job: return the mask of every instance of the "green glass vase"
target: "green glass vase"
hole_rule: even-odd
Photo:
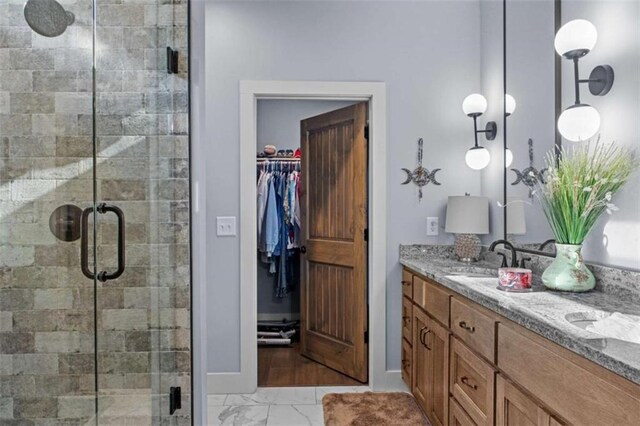
[[[595,278],[585,264],[581,252],[583,245],[556,244],[556,258],[542,274],[542,280],[544,285],[548,288],[554,290],[572,292],[584,292],[592,290],[595,286]]]

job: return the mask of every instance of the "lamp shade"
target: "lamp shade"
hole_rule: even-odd
[[[514,158],[513,155],[512,151],[508,148],[505,151],[505,167],[509,167],[512,163]]]
[[[558,130],[563,137],[568,140],[574,142],[587,140],[594,136],[598,132],[600,125],[600,116],[597,110],[589,105],[585,104],[577,104],[565,109],[560,116],[558,120]]]
[[[524,206],[524,202],[518,197],[507,197],[506,214],[507,212],[507,234],[520,235],[526,234],[526,226]]]
[[[489,202],[488,198],[479,196],[449,196],[447,206],[445,232],[457,234],[489,234]]]
[[[516,102],[514,97],[509,94],[505,94],[505,111],[507,115],[512,115],[516,108]]]
[[[471,148],[466,152],[465,157],[465,161],[468,167],[475,170],[480,170],[484,168],[489,164],[490,160],[490,154],[488,150],[483,147],[477,146]]]
[[[582,19],[576,19],[564,24],[557,33],[554,42],[555,49],[560,56],[571,56],[571,52],[581,51],[585,54],[592,50],[596,43],[597,39],[597,31],[594,25],[589,21]]]
[[[480,115],[486,112],[487,106],[487,100],[483,95],[479,94],[471,94],[466,97],[463,101],[462,107],[465,114],[467,115],[471,115],[475,114]]]

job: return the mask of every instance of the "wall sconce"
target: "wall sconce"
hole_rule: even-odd
[[[480,94],[471,94],[464,99],[462,107],[464,113],[468,116],[473,118],[474,124],[474,134],[475,142],[474,146],[468,150],[465,156],[465,161],[468,166],[475,170],[480,170],[486,167],[490,161],[490,152],[485,148],[478,145],[478,133],[485,133],[486,140],[492,140],[496,138],[497,128],[495,121],[488,121],[484,130],[478,130],[477,125],[477,117],[481,116],[487,110],[487,100]]]
[[[565,139],[572,141],[579,141],[589,139],[596,134],[600,126],[600,116],[597,110],[588,104],[581,103],[580,96],[580,83],[588,83],[589,91],[596,96],[605,96],[610,90],[614,80],[614,73],[612,67],[608,65],[598,65],[592,70],[588,79],[579,79],[579,59],[588,54],[596,44],[597,38],[597,30],[591,22],[581,19],[577,19],[569,22],[562,26],[556,35],[554,43],[557,53],[563,57],[572,60],[574,65],[574,75],[575,103],[563,111],[558,120],[558,130]]]
[[[508,117],[515,111],[516,107],[516,102],[513,96],[509,94],[505,94],[505,116]],[[511,150],[507,147],[505,151],[505,168],[509,167],[513,161],[513,154]]]

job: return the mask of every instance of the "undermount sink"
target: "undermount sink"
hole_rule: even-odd
[[[479,267],[473,266],[460,266],[458,267],[452,267],[446,268],[445,272],[449,275],[458,276],[472,277],[479,278],[498,278],[498,271],[490,268]]]
[[[565,315],[565,319],[570,323],[575,326],[584,330],[586,330],[588,326],[592,324],[596,321],[609,317],[612,314],[608,312],[594,311],[587,311],[583,312],[575,312],[569,313]]]
[[[585,311],[581,312],[574,312],[566,314],[565,317],[566,321],[572,325],[588,332],[594,335],[594,339],[601,340],[612,343],[618,342],[619,344],[630,345],[638,345],[629,335],[621,332],[616,333],[612,332],[608,334],[606,330],[599,330],[597,331],[588,329],[589,326],[600,320],[606,319],[613,314],[609,312],[595,311]]]

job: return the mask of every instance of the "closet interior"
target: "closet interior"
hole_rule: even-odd
[[[305,155],[300,146],[301,120],[353,104],[353,102],[290,100],[258,100],[256,177],[258,248],[257,258],[258,312],[257,334],[258,350],[258,386],[318,386],[363,385],[350,377],[302,355],[300,349],[301,253],[304,249],[301,210],[302,183],[305,178],[302,159]]]

